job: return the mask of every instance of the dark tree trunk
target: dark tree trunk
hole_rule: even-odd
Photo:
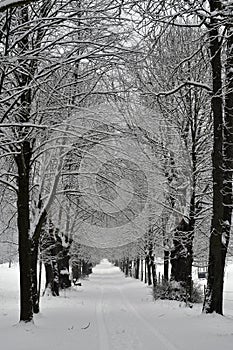
[[[77,261],[73,261],[72,264],[72,273],[73,283],[76,284],[77,282],[81,277],[81,261],[80,259]]]
[[[212,106],[213,118],[214,136],[212,157],[213,173],[213,209],[209,252],[208,277],[204,303],[202,312],[209,313],[215,312],[219,314],[223,314],[223,287],[225,260],[225,248],[222,242],[223,207],[223,105],[222,96],[223,92],[222,85],[222,71],[221,54],[222,50],[221,45],[218,20],[213,15],[210,19],[209,39],[210,47],[213,88]],[[212,0],[209,0],[211,13],[218,11],[220,2]]]
[[[171,279],[181,283],[182,286],[186,289],[187,299],[189,301],[191,301],[192,285],[192,270],[193,254],[192,247],[193,235],[194,229],[190,219],[187,223],[183,218],[178,226],[177,226],[173,241],[174,247],[171,253]]]
[[[185,283],[186,279],[186,271],[187,249],[187,243],[189,239],[189,223],[187,223],[183,218],[177,227],[174,235],[173,244],[174,246],[171,252],[171,279],[172,279],[178,282],[182,282]]]
[[[17,220],[18,228],[19,254],[20,282],[20,321],[30,322],[33,318],[32,305],[32,291],[31,268],[31,243],[29,231],[30,231],[30,224],[29,193],[30,162],[31,156],[31,149],[29,141],[23,141],[21,146],[21,150],[20,154],[16,157],[16,161],[18,169],[18,191],[17,206],[18,216]]]
[[[125,276],[128,277],[129,275],[129,258],[126,258],[125,267]]]
[[[145,262],[146,262],[147,272],[148,273],[147,277],[148,277],[147,279],[148,285],[152,285],[151,271],[151,267],[149,253],[146,257]]]
[[[121,259],[119,262],[119,267],[122,272],[123,272],[123,261]]]
[[[144,272],[144,282],[147,283],[147,268],[146,257],[145,259]]]
[[[136,260],[135,258],[134,265],[135,271],[134,275],[135,279],[139,279],[139,272],[140,264],[140,260],[138,257]]]
[[[88,276],[88,263],[84,260],[82,260],[82,277],[84,277]]]
[[[154,257],[153,256],[153,261],[151,262],[151,266],[152,280],[153,286],[156,286],[157,284],[157,279],[156,270],[156,266],[154,261]]]
[[[233,196],[232,192],[233,190],[232,178],[233,170],[233,28],[229,26],[227,33],[227,49],[226,72],[226,78],[225,109],[224,139],[224,176],[223,201],[224,205],[223,214],[223,237],[222,241],[224,246],[223,255],[223,263],[225,266],[225,261],[230,238],[230,234],[232,222]]]
[[[153,248],[153,244],[151,241],[149,244],[149,249],[148,254],[149,258],[150,274],[151,285],[152,283],[154,287],[155,286],[157,285],[156,267],[155,262],[153,249],[154,247]]]
[[[14,157],[17,165],[18,175],[17,213],[18,215],[17,221],[18,229],[19,255],[20,279],[20,321],[29,322],[33,319],[32,298],[31,262],[31,249],[30,226],[30,177],[32,150],[34,139],[29,139],[30,131],[25,127],[18,127],[17,134],[19,135],[20,145],[20,153]],[[32,99],[30,85],[32,69],[26,60],[22,59],[20,64],[21,68],[20,72],[15,73],[17,77],[18,84],[22,91],[19,102],[17,114],[18,123],[26,123],[30,121],[30,116]],[[18,44],[20,55],[23,54],[29,50],[29,34],[25,32]],[[28,11],[28,7],[26,6],[19,9],[19,22],[23,25],[29,21]]]
[[[142,282],[144,278],[143,275],[143,259],[141,259],[141,280]]]
[[[50,263],[46,262],[44,263],[45,271],[45,289],[43,294],[44,294],[47,288],[53,289],[52,288],[53,281],[53,277],[52,264]]]
[[[148,285],[152,285],[152,283],[155,287],[157,284],[156,267],[155,265],[153,253],[152,248],[152,246],[151,246],[147,255],[145,259],[145,261],[147,269],[147,279]]]
[[[163,280],[165,281],[168,281],[169,277],[169,262],[170,254],[168,248],[168,240],[166,237],[166,225],[168,220],[166,217],[162,217],[162,227],[163,239],[164,253],[163,251],[164,257],[163,256],[164,264],[164,276]],[[170,202],[174,204],[172,198],[170,198]]]
[[[164,250],[164,281],[168,281],[169,279],[169,252],[168,250]]]

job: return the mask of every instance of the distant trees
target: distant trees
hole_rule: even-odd
[[[96,258],[98,263],[99,262],[101,258],[96,257],[95,254],[95,249],[80,244],[74,241],[72,245],[70,251],[71,259],[72,275],[71,273],[73,283],[75,284],[80,283],[80,279],[88,277],[92,272],[92,267],[96,262]]]

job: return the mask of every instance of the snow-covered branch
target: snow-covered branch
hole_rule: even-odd
[[[6,187],[12,190],[17,193],[18,189],[14,184],[8,181],[4,180],[0,178],[0,183],[4,184]]]
[[[37,0],[4,0],[0,1],[0,12],[2,12],[10,8],[18,7],[21,6],[34,2],[40,2]]]
[[[153,92],[153,91],[142,93],[142,95],[152,95],[156,97],[173,95],[174,94],[181,90],[183,88],[187,86],[193,86],[201,88],[207,90],[210,94],[212,91],[212,90],[210,86],[206,84],[200,82],[192,81],[186,81],[182,83],[170,90],[157,92]]]

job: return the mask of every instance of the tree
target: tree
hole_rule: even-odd
[[[203,309],[204,312],[209,313],[216,312],[222,315],[223,311],[223,290],[225,262],[229,240],[231,223],[232,209],[232,152],[232,122],[232,82],[228,79],[232,77],[230,72],[232,63],[232,52],[230,48],[232,39],[231,32],[228,39],[228,49],[226,66],[227,72],[227,85],[226,92],[224,95],[222,70],[223,58],[223,38],[221,32],[223,26],[229,25],[230,15],[232,8],[229,11],[228,7],[224,8],[222,1],[209,1],[210,10],[211,12],[209,24],[209,38],[211,61],[213,85],[212,108],[214,124],[214,135],[212,161],[213,163],[213,212],[211,229],[207,287]],[[226,17],[219,21],[218,14],[225,10]],[[224,116],[224,98],[226,108]],[[225,130],[224,127],[224,118],[225,120]]]

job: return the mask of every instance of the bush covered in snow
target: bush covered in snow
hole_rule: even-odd
[[[186,289],[181,283],[174,281],[171,281],[167,282],[162,283],[164,284],[159,284],[153,288],[153,296],[155,300],[160,299],[164,299],[182,301],[186,302],[188,297],[187,294]],[[201,289],[199,285],[195,284],[193,284],[191,299],[190,301],[194,303],[199,303],[203,301],[203,294]]]

